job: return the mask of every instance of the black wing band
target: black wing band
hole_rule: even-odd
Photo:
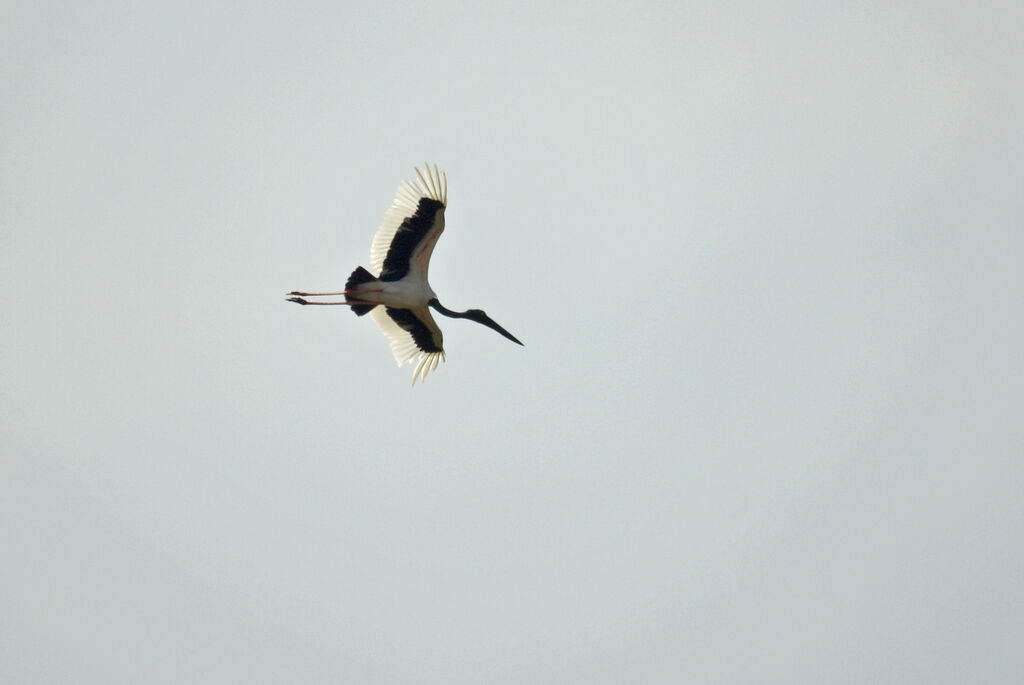
[[[408,274],[411,255],[433,226],[437,211],[445,206],[437,200],[425,197],[420,199],[415,213],[411,216],[406,218],[397,229],[384,261],[379,279],[383,281],[396,281],[402,279]]]
[[[412,310],[387,307],[386,311],[388,315],[397,325],[411,334],[415,343],[420,350],[427,353],[442,352],[442,348],[435,342],[431,330],[424,322],[414,315]]]

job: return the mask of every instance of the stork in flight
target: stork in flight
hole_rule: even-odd
[[[317,293],[292,291],[288,300],[303,305],[348,305],[359,317],[369,313],[390,341],[392,352],[399,366],[416,361],[412,384],[419,378],[423,379],[445,359],[442,333],[431,315],[429,307],[448,317],[469,319],[489,327],[519,345],[524,344],[477,308],[458,313],[442,306],[428,282],[428,265],[434,246],[444,229],[444,211],[446,206],[447,182],[445,173],[427,164],[423,172],[415,168],[417,182],[402,181],[394,199],[372,241],[369,263],[378,276],[360,266],[352,272],[343,291]],[[345,302],[308,301],[305,297],[345,295]]]

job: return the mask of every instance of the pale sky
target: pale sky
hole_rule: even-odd
[[[1015,2],[865,3],[563,3],[538,11],[520,3],[371,3],[13,3],[0,12],[0,453],[0,683],[1018,683],[1024,680],[1024,274],[1024,41],[1024,9]],[[431,260],[431,284],[450,309],[482,308],[526,344],[520,348],[472,321],[441,319],[448,361],[413,390],[373,322],[339,308],[301,308],[283,301],[289,289],[339,289],[356,265],[368,266],[370,241],[399,182],[427,159],[448,172],[447,228]]]

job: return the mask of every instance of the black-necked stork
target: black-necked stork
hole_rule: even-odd
[[[444,211],[446,206],[447,182],[445,173],[427,164],[423,173],[415,168],[417,182],[402,181],[371,244],[370,263],[377,276],[361,266],[351,273],[344,291],[321,293],[292,291],[288,300],[303,305],[347,305],[359,316],[369,313],[390,341],[392,352],[399,366],[415,360],[413,384],[433,370],[445,359],[442,333],[432,317],[429,307],[448,317],[470,319],[491,328],[515,343],[524,344],[477,308],[458,313],[442,306],[428,282],[428,267],[433,248],[444,229]],[[345,295],[345,302],[310,302],[304,297]]]

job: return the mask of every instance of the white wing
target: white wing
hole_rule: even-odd
[[[375,235],[371,244],[370,261],[372,269],[379,276],[383,268],[384,262],[397,230],[405,220],[414,215],[421,199],[426,198],[435,200],[446,206],[447,183],[445,173],[439,171],[436,165],[431,169],[430,164],[424,164],[425,174],[418,169],[414,169],[417,178],[415,182],[404,181],[399,185],[393,201]],[[418,261],[424,257],[428,260],[434,243],[444,227],[443,211],[438,214],[437,224],[434,235],[423,243],[427,250],[426,255],[417,255]]]
[[[439,363],[445,361],[444,350],[437,352],[424,352],[417,345],[411,332],[398,325],[388,314],[384,306],[377,306],[369,313],[384,334],[388,337],[393,355],[399,367],[416,360],[413,378],[413,385],[419,377],[425,380],[428,373],[437,368]],[[432,335],[440,348],[441,333],[427,308],[410,310],[418,319],[430,329]]]

